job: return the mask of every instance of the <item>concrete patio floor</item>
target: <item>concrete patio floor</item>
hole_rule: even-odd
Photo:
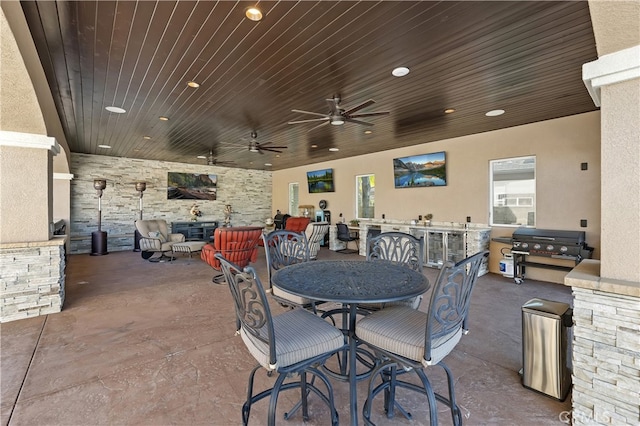
[[[228,287],[211,283],[214,271],[198,258],[181,257],[170,263],[149,263],[133,252],[114,252],[104,256],[70,255],[66,269],[66,300],[62,313],[1,324],[1,425],[236,425],[241,424],[241,407],[244,402],[248,375],[255,362],[235,332],[234,310]],[[456,393],[467,425],[561,425],[571,407],[570,397],[562,403],[522,387],[518,371],[521,367],[521,306],[533,297],[571,303],[571,289],[562,285],[526,280],[521,286],[500,275],[488,274],[479,279],[471,304],[470,330],[446,360],[456,378]],[[378,425],[428,425],[426,399],[400,391],[399,400],[415,417],[411,422],[397,413],[392,420],[383,416],[381,397],[375,401],[372,419]],[[282,415],[297,400],[294,391],[284,393],[278,402],[278,425],[324,425],[330,422],[325,406],[311,397],[310,420],[305,423],[299,413],[290,420],[282,420]],[[334,381],[333,386],[341,425],[349,421],[347,382]],[[263,400],[252,408],[250,424],[266,424],[267,402]],[[445,392],[444,373],[437,367],[427,372],[437,391]],[[365,259],[357,255],[336,253],[322,247],[318,259]],[[254,266],[265,284],[267,278],[263,248]],[[447,407],[439,406],[439,423],[445,425],[452,424]],[[362,406],[367,381],[358,384],[358,398]],[[260,372],[258,387],[274,381]],[[424,273],[433,282],[438,270],[425,268]],[[285,309],[273,303],[274,314]]]

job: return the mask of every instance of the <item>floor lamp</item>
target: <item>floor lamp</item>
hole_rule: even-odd
[[[135,182],[135,188],[137,192],[138,190],[139,196],[139,220],[143,220],[143,193],[146,189],[146,182]],[[140,241],[141,235],[136,227],[134,234],[134,247],[133,252],[140,252]]]
[[[94,187],[97,191],[98,199],[98,230],[93,232],[92,233],[92,250],[90,254],[93,256],[104,255],[108,254],[107,249],[107,233],[101,230],[101,198],[103,194],[103,191],[106,187],[106,179],[94,179]]]

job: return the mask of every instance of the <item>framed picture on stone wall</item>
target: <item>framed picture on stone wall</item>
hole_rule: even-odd
[[[209,174],[179,173],[175,172],[168,172],[167,199],[188,199],[211,200],[216,200],[217,194],[217,175]]]

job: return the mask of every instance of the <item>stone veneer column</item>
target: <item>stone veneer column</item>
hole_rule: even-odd
[[[64,254],[65,237],[52,238],[52,189],[53,183],[52,156],[60,150],[54,138],[36,134],[0,131],[0,280],[0,322],[59,312],[64,302],[65,265]]]
[[[601,107],[601,212],[601,261],[585,260],[566,276],[565,284],[572,287],[574,298],[574,311],[572,420],[574,425],[613,424],[640,424],[640,213],[640,127],[638,123],[640,112],[640,29],[638,18],[640,11],[640,1],[617,2],[593,0],[589,2],[599,55],[599,60],[583,65],[583,79],[596,105]]]

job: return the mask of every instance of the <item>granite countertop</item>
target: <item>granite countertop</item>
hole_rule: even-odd
[[[412,229],[425,230],[449,230],[453,229],[458,230],[491,230],[491,227],[485,224],[477,223],[443,222],[437,222],[431,221],[431,225],[426,225],[422,223],[411,224],[411,220],[398,220],[364,219],[360,219],[360,226],[364,225],[369,226],[406,226]]]

